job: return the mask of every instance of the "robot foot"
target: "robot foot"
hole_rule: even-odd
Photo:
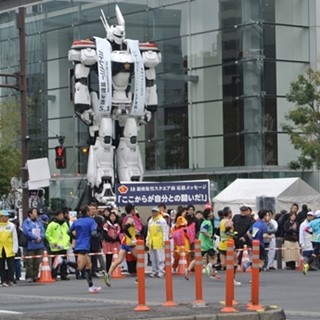
[[[110,183],[105,183],[103,186],[102,191],[100,192],[96,190],[94,193],[94,197],[96,198],[98,202],[102,204],[106,204],[110,202],[115,202],[116,198],[114,193],[112,189],[112,187]]]

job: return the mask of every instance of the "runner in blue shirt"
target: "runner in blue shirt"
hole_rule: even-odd
[[[259,219],[250,227],[247,233],[247,236],[252,240],[259,240],[260,244],[260,252],[259,256],[260,260],[260,269],[262,268],[264,261],[266,252],[265,251],[264,239],[271,239],[272,236],[268,234],[268,228],[266,223],[267,211],[263,209],[259,210],[258,215]],[[249,265],[244,266],[244,270],[245,269],[250,266]]]
[[[91,260],[88,254],[90,250],[90,244],[91,237],[98,236],[97,231],[97,226],[95,221],[90,215],[90,208],[86,205],[80,209],[81,215],[76,221],[74,221],[70,228],[70,232],[71,236],[75,239],[75,249],[74,251],[77,256],[77,270],[81,271],[81,270],[85,269],[85,276],[89,286],[89,293],[96,293],[101,291],[101,287],[95,287],[92,280],[91,265]]]
[[[303,270],[303,274],[306,275],[309,269],[310,265],[312,265],[318,259],[320,252],[320,210],[316,210],[314,214],[315,218],[315,219],[309,222],[304,231],[305,231],[310,234],[311,234],[311,240],[313,248],[313,252],[310,258],[304,263]]]

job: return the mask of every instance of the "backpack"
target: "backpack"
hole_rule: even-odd
[[[21,248],[22,247],[26,248],[28,244],[28,239],[22,231],[20,231],[22,230],[18,231],[18,244]]]

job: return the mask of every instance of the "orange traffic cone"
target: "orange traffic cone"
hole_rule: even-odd
[[[297,266],[296,271],[303,271],[304,263],[304,259],[302,255],[300,255],[300,258],[298,268]]]
[[[120,263],[114,270],[111,275],[112,278],[122,278],[126,277],[121,273],[121,268]],[[118,257],[118,252],[117,248],[114,248],[114,252],[112,258],[112,263],[114,263]]]
[[[51,283],[56,281],[52,278],[50,265],[49,264],[49,260],[47,251],[44,251],[43,254],[42,264],[41,266],[40,277],[37,281],[37,282],[42,283]]]
[[[187,264],[185,248],[183,247],[181,247],[181,251],[180,252],[178,268],[177,269],[176,274],[185,276],[185,271],[187,268]]]
[[[241,265],[238,269],[237,271],[243,272],[244,271],[250,272],[251,270],[251,266],[247,267],[246,266],[250,261],[247,245],[244,245],[243,249],[243,253],[241,261]]]

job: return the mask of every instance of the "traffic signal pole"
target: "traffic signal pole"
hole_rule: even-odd
[[[10,78],[16,78],[16,84],[10,84],[6,83],[4,84],[0,84],[0,87],[14,89],[20,91],[20,99],[21,121],[21,148],[22,152],[21,157],[21,164],[22,170],[21,174],[22,178],[22,210],[24,218],[27,214],[28,202],[28,185],[27,187],[28,175],[26,165],[28,157],[28,141],[29,139],[28,134],[27,111],[27,92],[26,69],[26,57],[25,34],[25,8],[20,7],[16,18],[17,28],[19,31],[19,38],[20,62],[19,60],[20,71],[16,73],[0,73],[0,77]]]

